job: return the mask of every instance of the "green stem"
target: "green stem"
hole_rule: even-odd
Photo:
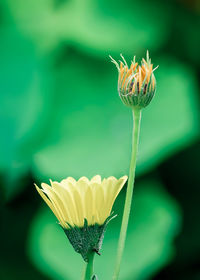
[[[112,280],[117,280],[119,276],[121,262],[125,244],[126,237],[129,218],[130,214],[132,198],[134,185],[135,175],[136,164],[137,154],[139,139],[140,126],[141,114],[141,110],[139,109],[133,109],[133,124],[132,145],[132,150],[130,166],[129,173],[129,177],[126,195],[124,210],[119,240],[118,245],[117,255],[115,269]]]
[[[94,258],[95,252],[91,252],[90,256],[89,254],[89,259],[87,263],[86,264],[85,272],[84,274],[84,278],[82,279],[87,280],[91,280],[91,276],[92,277],[94,273],[93,266],[94,262]]]

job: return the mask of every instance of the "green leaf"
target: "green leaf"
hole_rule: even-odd
[[[180,227],[180,211],[173,199],[167,194],[159,183],[155,181],[147,181],[137,185],[134,197],[133,205],[129,223],[128,234],[122,265],[121,274],[121,279],[145,279],[149,277],[169,262],[174,254],[174,250],[172,244],[174,238],[178,232]],[[66,237],[59,225],[56,225],[56,219],[46,206],[39,210],[31,226],[28,246],[28,250],[30,257],[37,267],[52,278],[57,280],[64,279],[80,279],[83,268],[85,265],[80,255],[75,252]],[[113,211],[120,215],[109,224],[105,236],[102,248],[102,256],[95,256],[95,273],[101,279],[111,279],[116,254],[116,250],[121,220],[120,218],[124,202],[124,193],[122,193],[117,200]]]
[[[17,180],[22,176],[25,176],[30,170],[32,155],[39,144],[43,137],[43,129],[46,124],[49,103],[51,102],[51,96],[44,87],[44,82],[46,75],[43,70],[42,64],[37,57],[34,46],[31,41],[24,37],[13,28],[9,29],[1,30],[0,59],[1,63],[0,72],[1,81],[0,86],[0,102],[1,106],[0,119],[1,132],[0,143],[0,171],[4,173],[5,179],[6,195],[11,195],[20,188],[23,184],[17,184]]]
[[[105,52],[113,52],[118,53],[122,51],[128,51],[129,55],[132,55],[132,50],[139,52],[147,47],[155,50],[162,46],[169,34],[170,24],[168,24],[172,16],[171,5],[166,5],[157,1],[155,5],[146,0],[143,4],[139,1],[128,1],[128,3],[123,3],[119,1],[97,1],[93,2],[88,0],[83,1],[79,0],[65,1],[60,5],[56,5],[56,1],[48,0],[42,1],[29,0],[28,2],[23,0],[14,1],[10,0],[4,0],[7,13],[12,15],[12,19],[15,23],[22,33],[29,34],[35,41],[38,47],[45,49],[52,49],[60,43],[64,41],[68,43],[70,41],[79,48],[82,47],[83,51],[105,56]]]

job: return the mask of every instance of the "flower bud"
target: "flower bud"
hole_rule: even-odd
[[[118,80],[118,89],[119,95],[123,103],[127,106],[132,108],[136,108],[140,109],[146,107],[151,101],[154,96],[156,89],[156,82],[155,77],[153,72],[159,67],[153,69],[153,65],[150,60],[148,50],[147,52],[146,60],[143,58],[140,66],[135,61],[135,56],[131,64],[130,69],[128,66],[126,61],[121,54],[122,61],[118,64],[110,55],[111,60],[116,66],[118,70],[119,75]]]

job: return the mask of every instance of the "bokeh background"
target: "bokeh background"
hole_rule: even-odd
[[[121,52],[129,62],[135,54],[139,61],[149,49],[154,66],[160,65],[156,71],[157,85],[157,94],[151,104],[143,111],[135,190],[133,204],[121,274],[123,280],[161,279],[200,280],[200,191],[199,92],[200,57],[199,53],[200,7],[198,0],[174,0],[169,1],[127,0],[1,0],[0,5],[0,125],[1,129],[0,142],[0,205],[1,209],[0,224],[0,279],[75,280],[80,278],[83,265],[81,257],[73,251],[60,227],[56,224],[56,220],[34,189],[33,183],[48,182],[49,178],[57,181],[69,176],[77,178],[84,175],[90,177],[99,173],[102,177],[112,175],[118,177],[128,173],[131,145],[131,111],[122,105],[117,93],[117,71],[114,65],[110,63],[109,54],[118,59]],[[125,187],[115,203],[114,209],[118,216],[109,226],[104,241],[101,257],[96,257],[95,270],[101,280],[111,279],[115,256],[125,192]]]

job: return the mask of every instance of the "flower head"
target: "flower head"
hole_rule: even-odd
[[[98,175],[89,180],[85,177],[82,177],[77,181],[71,177],[63,180],[61,182],[51,181],[51,186],[42,182],[41,189],[35,185],[38,192],[50,208],[57,218],[60,224],[64,230],[75,250],[83,256],[84,260],[88,261],[88,253],[92,250],[98,253],[101,246],[105,228],[111,217],[111,212],[114,201],[125,183],[127,179],[127,176],[121,177],[118,181],[115,177],[111,177],[101,180],[101,177]]]
[[[153,65],[150,60],[148,50],[147,53],[146,60],[143,58],[140,66],[135,61],[135,56],[129,67],[126,61],[121,54],[122,61],[118,64],[110,55],[111,60],[116,66],[118,70],[119,75],[118,80],[118,89],[119,95],[123,103],[128,106],[134,108],[136,107],[140,109],[147,106],[150,102],[155,94],[156,88],[156,82],[155,77],[153,72],[159,67],[153,69]]]

